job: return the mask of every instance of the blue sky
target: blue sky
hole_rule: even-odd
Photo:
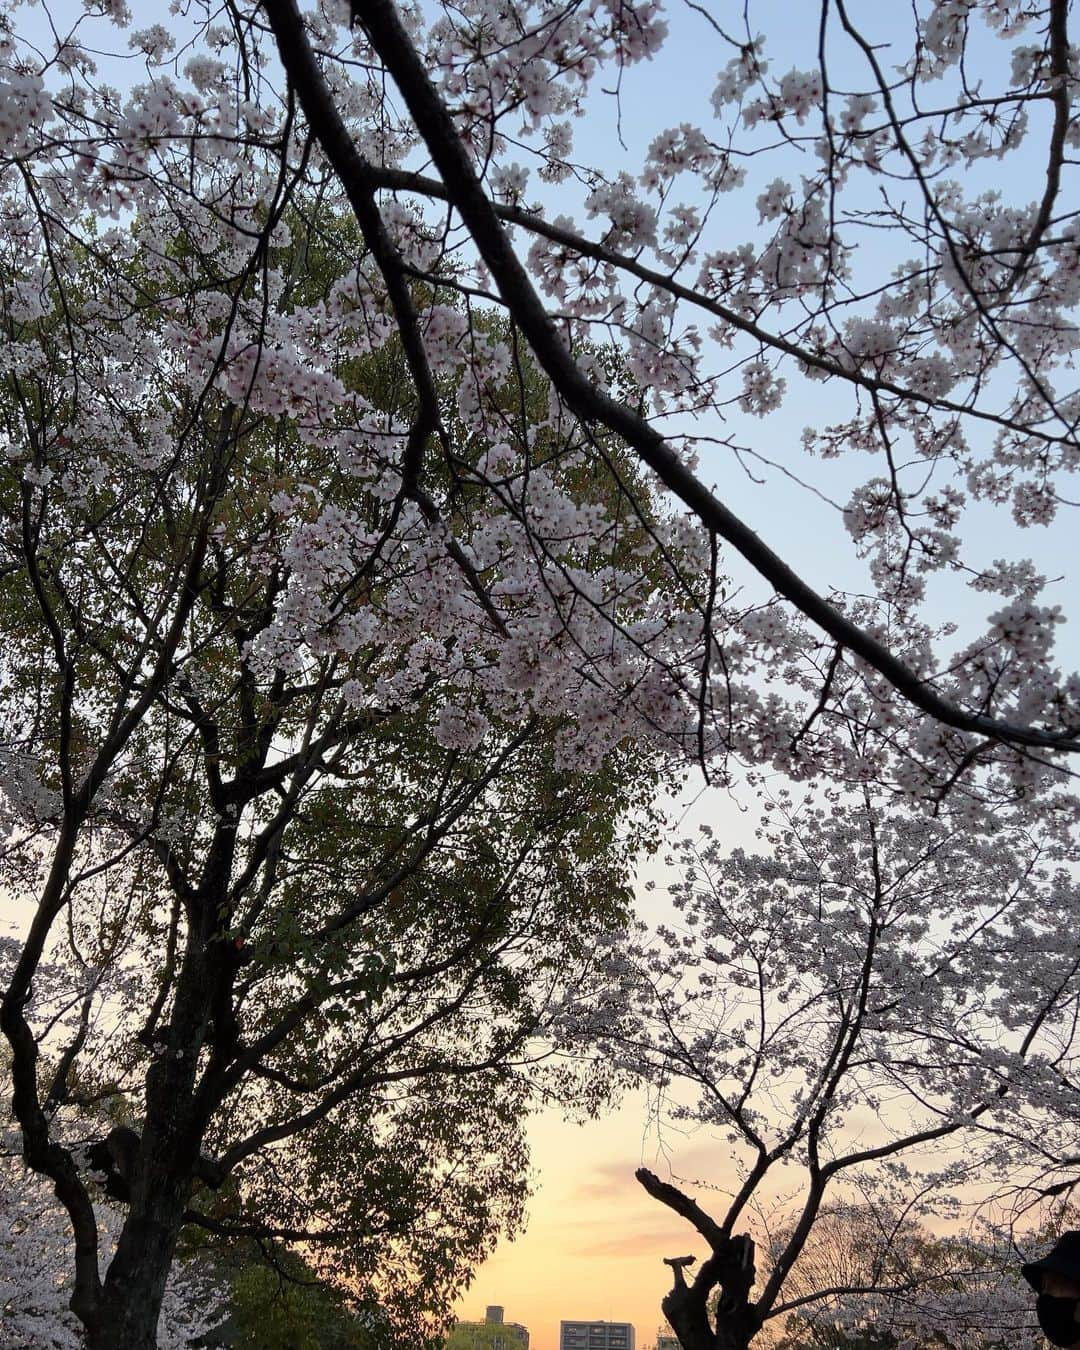
[[[504,1303],[508,1320],[525,1321],[534,1333],[533,1350],[554,1350],[559,1317],[598,1317],[635,1320],[642,1349],[659,1321],[659,1299],[668,1284],[661,1257],[695,1249],[687,1229],[642,1194],[631,1174],[642,1161],[663,1171],[667,1163],[646,1125],[643,1099],[633,1095],[609,1119],[584,1126],[562,1123],[556,1112],[544,1115],[533,1130],[540,1186],[531,1231],[518,1245],[503,1245],[459,1306],[463,1316],[481,1317],[485,1303]],[[660,130],[683,121],[715,126],[709,98],[718,72],[728,58],[706,23],[686,5],[670,5],[671,36],[657,59],[625,71],[619,99],[597,92],[576,128],[577,156],[607,172],[636,169],[649,142]],[[838,512],[776,470],[755,466],[766,484],[754,484],[728,452],[706,451],[701,469],[727,503],[818,588],[860,588],[865,581]],[[744,419],[704,427],[710,435],[734,431],[786,469],[805,476],[825,498],[843,504],[854,485],[877,470],[867,459],[807,462],[799,444],[803,427],[835,416],[835,394],[829,385],[793,385],[783,409],[763,422]],[[816,6],[770,0],[753,6],[752,30],[768,34],[767,53],[775,73],[812,63]],[[1019,547],[1008,510],[977,507],[969,517],[965,535],[971,561],[982,564]],[[767,158],[751,168],[750,185],[722,202],[725,243],[733,244],[757,235],[756,194],[780,170]],[[968,592],[962,577],[937,576],[931,586],[931,617],[962,621],[971,632],[981,629],[987,598]],[[1019,544],[1051,576],[1067,573],[1077,556],[1067,512],[1050,530],[1027,530]],[[906,8],[860,0],[852,10],[877,28],[876,38],[906,47],[909,18]],[[729,797],[714,792],[695,801],[692,815],[716,820],[718,833],[742,839],[752,822]],[[724,1158],[703,1138],[683,1142],[675,1162],[684,1173],[724,1176]],[[900,258],[870,238],[860,246],[860,265],[885,275]],[[526,197],[539,194],[582,219],[570,188],[553,195],[534,180]],[[1065,628],[1060,644],[1071,665],[1080,664],[1080,635]],[[837,83],[866,84],[838,54],[833,74]],[[724,0],[716,7],[732,30],[739,26],[743,5]],[[42,10],[20,10],[20,29],[35,37]],[[1040,191],[1040,161],[1028,158],[1031,197]],[[76,15],[81,7],[69,1],[54,7],[60,17]],[[754,585],[744,566],[732,560],[733,575]],[[143,73],[135,60],[123,68],[133,82]],[[158,19],[160,8],[144,3],[136,8]],[[989,187],[996,169],[991,163],[981,170]],[[1050,597],[1065,600],[1066,583],[1059,583]]]

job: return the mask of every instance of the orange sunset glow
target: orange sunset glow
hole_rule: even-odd
[[[681,1173],[721,1182],[726,1171],[723,1145],[703,1139],[685,1141],[675,1160],[658,1153],[642,1097],[634,1095],[607,1118],[582,1125],[567,1124],[556,1111],[539,1115],[530,1128],[536,1183],[526,1231],[513,1242],[503,1242],[481,1269],[455,1311],[461,1320],[482,1320],[487,1304],[504,1305],[506,1319],[524,1324],[530,1332],[530,1350],[558,1350],[560,1319],[626,1321],[635,1325],[637,1350],[651,1346],[662,1319],[659,1302],[671,1283],[663,1257],[693,1253],[704,1257],[704,1245],[690,1227],[644,1193],[633,1174],[642,1163],[666,1178],[673,1162]],[[709,1195],[697,1193],[707,1206]]]

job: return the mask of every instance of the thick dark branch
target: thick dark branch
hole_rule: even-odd
[[[339,1105],[355,1094],[362,1086],[419,1080],[432,1076],[457,1077],[479,1074],[502,1065],[527,1035],[529,1029],[519,1030],[482,1060],[465,1062],[438,1059],[427,1062],[411,1062],[404,1068],[379,1070],[377,1066],[398,1049],[423,1035],[440,1021],[458,1010],[472,992],[476,980],[472,980],[452,999],[374,1052],[311,1108],[279,1122],[265,1126],[234,1145],[222,1157],[219,1164],[226,1175],[244,1159],[269,1145],[291,1137],[317,1124]]]
[[[942,1275],[938,1272],[931,1272],[921,1277],[915,1276],[902,1283],[887,1285],[879,1283],[827,1286],[774,1306],[769,1312],[769,1320],[823,1301],[848,1296],[897,1296],[910,1294],[928,1286],[932,1289],[940,1286]],[[979,1270],[977,1266],[971,1273],[976,1275]]]
[[[188,1209],[184,1212],[183,1221],[224,1237],[250,1237],[300,1243],[315,1243],[330,1244],[354,1241],[370,1235],[368,1231],[358,1228],[339,1229],[323,1228],[311,1229],[284,1227],[269,1223],[245,1223],[219,1219],[198,1211]]]
[[[881,1145],[867,1148],[831,1161],[823,1166],[821,1173],[823,1179],[828,1179],[840,1171],[895,1154],[904,1150],[945,1138],[970,1125],[989,1109],[989,1103],[984,1103],[973,1109],[962,1119],[913,1133]]]
[[[1016,745],[1077,751],[1080,747],[1076,732],[1058,733],[1021,726],[968,712],[947,700],[871,635],[854,624],[791,569],[766,543],[697,479],[674,450],[645,419],[599,390],[580,370],[538,296],[480,182],[448,112],[435,89],[390,0],[353,0],[353,16],[364,28],[374,48],[398,86],[447,188],[448,196],[465,223],[506,304],[528,340],[538,360],[574,413],[583,420],[602,424],[632,447],[657,476],[706,526],[728,542],[791,603],[838,642],[879,672],[900,694],[929,715],[950,726]]]
[[[418,319],[398,252],[379,213],[369,164],[356,147],[331,100],[294,0],[268,0],[262,5],[275,38],[281,60],[313,135],[339,176],[364,239],[384,279],[410,373],[419,399],[419,412],[410,430],[402,476],[415,482],[419,477],[423,451],[427,438],[438,426],[438,398],[419,328]]]
[[[1018,432],[1049,445],[1075,446],[1075,437],[1068,433],[1053,435],[1044,430],[1021,423],[1003,413],[991,411],[901,384],[879,374],[868,374],[761,325],[757,320],[676,279],[672,274],[649,267],[637,257],[619,251],[517,205],[489,201],[490,210],[500,220],[555,243],[568,252],[610,266],[707,313],[769,349],[792,358],[808,368],[873,394],[886,394],[904,403],[947,412]],[[445,184],[418,172],[372,165],[372,179],[381,187],[457,205]]]
[[[699,1270],[692,1284],[687,1284],[683,1271],[694,1259],[689,1257],[664,1259],[673,1270],[674,1283],[661,1306],[685,1350],[745,1350],[762,1323],[757,1306],[749,1301],[755,1278],[755,1245],[747,1235],[731,1236],[690,1198],[643,1167],[634,1175],[648,1193],[694,1225],[710,1244],[711,1253]],[[721,1294],[715,1308],[715,1329],[710,1325],[708,1312],[710,1299],[717,1287]]]
[[[99,981],[94,981],[82,997],[78,1021],[75,1035],[60,1055],[47,1094],[47,1101],[54,1102],[66,1101],[68,1096],[68,1080],[72,1069],[85,1044],[89,1031],[91,1014]]]
[[[438,399],[403,261],[385,226],[376,201],[378,185],[369,162],[360,154],[334,104],[305,32],[304,26],[294,0],[264,0],[264,10],[277,43],[280,58],[315,138],[338,175],[363,236],[384,279],[419,406],[409,432],[402,467],[403,493],[415,502],[430,526],[442,523],[438,507],[421,485],[423,454],[430,436],[441,428]],[[495,629],[505,634],[505,627],[476,570],[456,540],[448,535],[445,545]]]
[[[49,1139],[49,1123],[39,1100],[37,1074],[39,1048],[25,1013],[33,981],[54,919],[65,901],[77,826],[68,820],[57,842],[50,871],[24,946],[0,1006],[0,1025],[12,1049],[11,1071],[13,1087],[11,1109],[22,1131],[23,1155],[29,1167],[53,1181],[56,1194],[71,1218],[75,1241],[75,1286],[71,1307],[82,1318],[93,1316],[100,1297],[101,1285],[98,1267],[98,1236],[96,1218],[86,1189],[79,1176],[69,1151]]]
[[[664,1182],[648,1169],[640,1168],[635,1171],[635,1178],[653,1198],[664,1204],[692,1224],[714,1249],[723,1246],[728,1239],[722,1228],[698,1206],[696,1202],[669,1183]]]
[[[1050,139],[1045,186],[1038,213],[1013,272],[1013,285],[1021,278],[1026,265],[1035,254],[1052,220],[1054,207],[1060,190],[1062,168],[1071,109],[1068,21],[1069,0],[1051,0],[1049,26],[1050,75],[1052,83],[1051,97],[1054,107],[1054,122]]]
[[[279,788],[289,776],[310,774],[320,767],[323,757],[340,746],[355,741],[393,715],[379,710],[369,710],[348,718],[340,716],[340,709],[330,719],[318,736],[293,752],[269,763],[248,766],[244,773],[224,785],[223,793],[226,803],[239,807],[269,790]]]

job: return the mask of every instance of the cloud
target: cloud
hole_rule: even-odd
[[[634,1176],[635,1165],[626,1160],[592,1166],[587,1174],[581,1178],[576,1187],[576,1196],[583,1200],[607,1200],[621,1195],[643,1193]]]
[[[573,1188],[573,1202],[555,1221],[565,1251],[578,1259],[622,1259],[684,1255],[695,1251],[701,1259],[705,1254],[703,1240],[689,1224],[672,1213],[645,1192],[634,1176],[636,1164],[626,1161],[594,1163]],[[727,1208],[730,1191],[709,1187],[733,1187],[736,1182],[725,1147],[703,1140],[682,1147],[669,1158],[649,1159],[647,1165],[665,1180],[675,1176],[677,1185],[698,1200],[704,1209],[720,1218]],[[680,1178],[702,1178],[698,1183]]]
[[[655,1257],[658,1261],[667,1256],[679,1256],[689,1254],[696,1246],[700,1250],[703,1246],[702,1240],[688,1225],[651,1226],[629,1231],[614,1220],[604,1235],[597,1234],[596,1240],[583,1242],[572,1249],[574,1257],[591,1258],[612,1258]]]
[[[711,1197],[720,1209],[737,1187],[738,1181],[726,1149],[709,1140],[682,1147],[671,1155],[647,1160],[643,1163],[664,1180],[671,1180],[682,1189],[692,1192],[707,1210]],[[593,1164],[575,1187],[576,1197],[583,1200],[609,1200],[628,1195],[638,1197],[651,1204],[633,1174],[641,1163],[626,1161]]]

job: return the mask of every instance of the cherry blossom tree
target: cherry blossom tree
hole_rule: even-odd
[[[11,372],[1,398],[11,440],[71,450],[69,467],[6,469],[4,612],[5,891],[27,905],[27,935],[5,970],[4,1028],[12,1050],[12,1098],[27,1165],[50,1180],[73,1228],[71,1304],[91,1346],[150,1347],[180,1232],[195,1226],[214,1239],[300,1243],[413,1340],[444,1319],[455,1290],[501,1231],[517,1224],[528,1182],[520,1116],[535,1093],[559,1090],[563,1070],[523,1072],[550,999],[587,964],[593,936],[626,908],[628,860],[648,819],[654,756],[635,744],[573,753],[586,723],[565,725],[499,690],[491,651],[458,640],[485,632],[483,588],[460,593],[453,578],[476,570],[465,549],[502,551],[487,509],[449,481],[418,503],[348,464],[352,435],[313,421],[308,428],[222,385],[220,362],[167,355],[177,289],[210,343],[249,317],[269,358],[276,320],[355,275],[356,231],[316,198],[296,197],[288,216],[295,237],[272,248],[262,206],[234,274],[190,231],[145,217],[71,248],[67,269],[20,331],[27,367]],[[335,319],[330,372],[290,352],[313,400],[360,412],[375,453],[410,403],[391,329],[365,353],[338,346]],[[610,539],[567,544],[581,578],[606,577],[632,556],[637,575],[615,602],[628,614],[649,604],[654,584],[636,556],[641,525],[613,520]],[[550,506],[596,518],[607,483],[560,459],[559,427],[551,427]],[[121,1102],[130,1120],[78,1154],[61,1127],[65,1110]],[[110,1252],[88,1174],[102,1170],[124,1217]],[[536,580],[506,571],[507,610],[544,611]],[[280,374],[263,387],[272,403],[282,391]]]
[[[1045,522],[1065,505],[1063,477],[1075,462],[1073,393],[1062,388],[1075,338],[1075,253],[1065,180],[1075,137],[1067,3],[949,0],[917,6],[890,63],[846,4],[823,0],[804,67],[776,75],[765,38],[693,9],[717,54],[712,126],[661,128],[634,176],[577,164],[571,122],[609,73],[663,58],[667,24],[656,4],[470,5],[399,14],[393,4],[325,3],[302,15],[291,0],[274,0],[139,28],[124,4],[93,5],[69,30],[56,18],[43,53],[13,38],[6,47],[5,144],[10,163],[13,322],[23,324],[83,231],[70,218],[138,215],[164,251],[176,231],[196,230],[202,255],[241,270],[254,231],[284,231],[282,204],[302,183],[334,196],[356,216],[362,267],[353,297],[343,276],[326,315],[287,303],[264,344],[250,309],[243,322],[207,330],[179,298],[192,279],[163,259],[161,284],[172,312],[159,338],[197,381],[220,362],[220,385],[266,414],[296,417],[340,440],[347,428],[325,350],[368,350],[399,334],[413,393],[364,469],[419,516],[497,638],[511,602],[487,555],[466,556],[441,530],[435,478],[447,471],[529,543],[519,564],[546,577],[551,616],[568,632],[563,664],[587,666],[605,736],[645,726],[710,759],[732,751],[802,772],[853,773],[845,725],[870,732],[859,757],[912,792],[934,793],[989,767],[1026,794],[1074,744],[1076,684],[1052,668],[1056,608],[1039,597],[1044,580],[1017,554],[985,564],[965,561],[964,512],[969,500],[1007,505],[1017,525]],[[723,414],[767,417],[793,388],[812,397],[825,381],[829,415],[802,437],[808,453],[876,456],[872,480],[853,489],[842,518],[869,570],[863,596],[818,596],[712,492],[698,463]],[[547,376],[550,419],[573,431],[573,454],[620,480],[597,442],[619,437],[688,515],[649,521],[658,558],[678,539],[668,610],[627,625],[617,575],[580,590],[559,549],[586,524],[550,496],[530,427],[489,390],[514,373],[514,344],[529,348]],[[952,652],[919,604],[934,574],[953,569],[1000,600],[984,633]],[[618,342],[645,395],[625,397],[581,351],[584,337]],[[99,71],[113,27],[147,75],[121,93]],[[760,220],[755,241],[731,239],[722,205],[753,195]],[[724,586],[725,558],[741,554],[769,585],[757,597]],[[600,632],[612,625],[651,678],[631,677],[605,657]],[[545,206],[578,181],[592,231]],[[473,319],[485,302],[504,309],[513,341],[494,341]],[[64,448],[48,445],[30,474],[64,474]],[[458,308],[416,297],[417,283],[462,297]],[[573,682],[548,651],[544,691]],[[463,435],[494,448],[480,463],[459,454]],[[620,509],[632,514],[639,494],[626,483]],[[274,640],[303,641],[296,622]],[[357,407],[348,428],[371,434]],[[529,682],[506,654],[508,679]],[[1000,195],[1015,176],[1018,201]]]
[[[1008,1346],[1037,1348],[1042,1344],[1027,1284],[1018,1276],[1014,1235],[984,1224],[972,1232],[936,1236],[895,1209],[881,1209],[872,1203],[830,1205],[822,1210],[786,1284],[785,1300],[793,1310],[786,1316],[783,1334],[774,1342],[778,1350],[863,1350],[935,1347],[951,1350],[1007,1350]],[[770,1236],[769,1251],[780,1251],[791,1234],[785,1231]]]
[[[669,728],[695,713],[702,755],[729,747],[803,771],[806,764],[851,773],[848,750],[825,733],[835,709],[901,750],[903,784],[932,793],[1005,744],[1046,748],[1073,746],[1075,686],[1054,676],[1048,660],[1056,611],[1037,602],[1039,583],[1024,564],[978,569],[973,585],[1006,594],[984,637],[942,662],[928,629],[913,620],[929,574],[960,564],[955,526],[967,496],[1011,500],[1018,522],[1046,521],[1059,503],[1058,477],[1072,462],[1072,395],[1052,392],[1047,381],[1074,343],[1073,249],[1060,192],[1074,127],[1066,5],[930,4],[916,12],[905,64],[887,68],[843,3],[822,5],[809,68],[773,78],[761,37],[728,35],[721,16],[704,15],[710,40],[727,56],[713,95],[718,135],[684,124],[658,134],[637,177],[576,166],[569,120],[603,72],[662,55],[666,26],[657,4],[439,8],[429,25],[386,2],[323,7],[312,42],[293,3],[262,6],[288,80],[324,153],[373,239],[375,193],[391,188],[419,203],[446,202],[438,254],[386,261],[430,277],[450,258],[458,285],[496,291],[551,379],[554,396],[587,427],[604,427],[623,438],[706,531],[697,537],[714,579],[695,631],[695,653],[667,687]],[[885,470],[853,493],[844,520],[871,566],[875,597],[867,606],[820,598],[694,475],[694,433],[672,440],[663,431],[680,410],[700,420],[730,406],[763,416],[781,404],[787,365],[851,394],[851,414],[806,434],[806,445],[827,456],[851,446],[879,452]],[[774,177],[757,199],[764,237],[752,245],[717,236],[723,194],[748,191],[747,161],[771,144],[812,152],[821,165],[792,182]],[[1029,152],[1037,122],[1047,164],[1041,196],[1006,206],[993,194],[968,200],[948,172]],[[654,397],[642,411],[610,398],[567,352],[566,338],[601,328],[625,343],[635,372]],[[339,91],[354,63],[394,82],[405,110],[390,120],[396,143],[361,150]],[[741,555],[814,627],[808,630],[777,605],[732,607],[715,581],[715,553],[722,542]],[[588,190],[582,209],[601,224],[592,234],[526,200],[530,164],[548,184],[580,173]],[[968,79],[985,28],[1016,48],[1003,84]],[[862,230],[887,231],[897,247],[894,276],[862,275],[855,255]],[[748,666],[789,675],[803,697],[774,705],[743,683]],[[838,43],[858,65],[859,86],[834,88],[828,71]],[[908,189],[917,200],[867,204],[867,180]],[[459,279],[466,239],[479,258],[474,282]],[[897,689],[934,721],[896,714]],[[428,159],[436,178],[402,167],[408,151]],[[326,61],[347,22],[351,41]],[[1035,313],[1038,352],[1027,350]]]
[[[491,1072],[516,1053],[584,949],[618,865],[599,838],[656,752],[729,776],[741,766],[881,786],[968,841],[1038,808],[1052,848],[1076,828],[1067,757],[1078,748],[1080,682],[1053,664],[1058,611],[1011,527],[1042,525],[1067,506],[1066,476],[1076,465],[1076,234],[1067,184],[1077,132],[1067,0],[924,0],[886,59],[873,23],[845,0],[822,0],[804,59],[778,72],[752,18],[687,6],[716,55],[709,123],[665,116],[642,161],[614,171],[577,162],[572,122],[641,61],[664,62],[667,25],[656,0],[485,0],[399,9],[390,0],[175,3],[167,19],[109,0],[71,9],[6,0],[0,11],[0,292],[3,351],[2,755],[6,884],[34,906],[0,1015],[13,1054],[14,1106],[28,1165],[51,1180],[75,1230],[74,1306],[95,1346],[147,1346],[205,1143],[226,1175],[306,1127],[329,1131],[345,1090],[397,1084]],[[797,455],[861,459],[840,517],[866,579],[820,595],[711,486],[706,453],[776,460],[772,437],[791,401],[817,407]],[[142,1115],[126,1220],[103,1283],[93,1207],[76,1163],[51,1126],[55,1103],[117,1082]],[[263,1196],[282,1234],[332,1233],[318,1206],[356,1182],[320,1151],[298,1166],[298,1218],[283,1187]],[[57,942],[69,943],[72,995],[86,1012],[45,1073],[34,974]],[[984,626],[957,636],[924,599],[946,573],[990,597]],[[965,525],[969,505],[1011,513],[1001,558],[980,560]],[[104,1079],[81,1085],[113,1014],[132,1032]],[[114,1012],[103,972],[142,979],[140,997]],[[466,1264],[484,1247],[487,1218],[461,1230]],[[752,200],[758,220],[738,227],[734,205]]]
[[[72,1306],[93,1345],[150,1345],[180,1230],[194,1226],[219,1242],[256,1238],[321,1250],[319,1265],[381,1305],[407,1342],[444,1316],[457,1286],[498,1235],[517,1224],[528,1184],[520,1116],[537,1090],[558,1091],[562,1071],[523,1073],[552,995],[587,964],[592,940],[625,907],[627,850],[618,820],[653,775],[633,748],[592,776],[555,769],[555,748],[537,718],[510,727],[484,699],[449,707],[430,672],[415,683],[406,662],[359,647],[353,664],[331,658],[261,684],[242,656],[245,625],[280,583],[236,568],[227,535],[215,541],[214,580],[191,609],[159,694],[87,809],[64,799],[64,757],[97,759],[109,745],[93,719],[141,697],[141,674],[117,666],[101,573],[123,556],[132,610],[156,597],[159,536],[148,511],[141,531],[103,530],[70,560],[45,549],[51,596],[77,595],[64,636],[71,681],[70,725],[52,745],[51,699],[64,705],[63,668],[42,688],[40,630],[7,656],[14,697],[8,729],[45,772],[12,821],[2,862],[6,893],[37,901],[29,933],[7,975],[15,1105],[26,1163],[52,1181],[74,1231]],[[77,1151],[61,1126],[64,1112],[100,1101],[124,1104],[132,1123]],[[104,1156],[108,1194],[123,1203],[114,1252],[91,1190]],[[366,697],[385,679],[389,708],[358,708],[342,687],[359,676]],[[177,473],[158,485],[181,519],[189,484]],[[255,511],[241,474],[221,513]],[[46,983],[41,954],[61,973]]]
[[[84,1344],[80,1326],[69,1307],[74,1267],[72,1256],[73,1238],[68,1214],[51,1193],[45,1178],[27,1169],[8,1130],[0,1160],[0,1337],[4,1344],[32,1350],[78,1350]],[[205,1276],[182,1266],[171,1275],[163,1299],[157,1342],[163,1350],[182,1350],[221,1319],[225,1294]],[[123,1223],[122,1211],[104,1200],[94,1206],[104,1247],[111,1247]]]
[[[607,959],[607,995],[565,1008],[566,1029],[652,1088],[660,1120],[708,1131],[727,1144],[739,1182],[716,1218],[681,1189],[642,1168],[637,1178],[649,1193],[692,1223],[711,1251],[692,1281],[675,1261],[675,1286],[662,1305],[686,1350],[744,1350],[767,1322],[822,1305],[848,1320],[914,1328],[948,1324],[953,1342],[965,1345],[1013,1318],[1008,1344],[1021,1344],[1030,1322],[1030,1301],[1002,1269],[1022,1260],[999,1216],[1029,1230],[1047,1197],[1066,1195],[1076,1180],[1076,1011],[1080,995],[1075,858],[1053,841],[1008,825],[981,839],[941,820],[889,810],[866,789],[859,799],[834,791],[827,801],[778,796],[762,820],[760,853],[726,849],[707,831],[680,849],[681,878],[672,888],[677,921],[626,946],[613,936]],[[829,1196],[871,1206],[878,1228],[876,1242],[852,1232],[864,1278],[822,1282],[812,1277],[815,1254],[838,1215],[824,1204]],[[969,1275],[943,1281],[940,1267],[910,1274],[912,1222],[960,1223],[968,1214],[998,1217],[997,1227],[953,1248]],[[758,1280],[749,1226],[777,1205],[781,1216]],[[722,1291],[713,1323],[708,1300]]]

